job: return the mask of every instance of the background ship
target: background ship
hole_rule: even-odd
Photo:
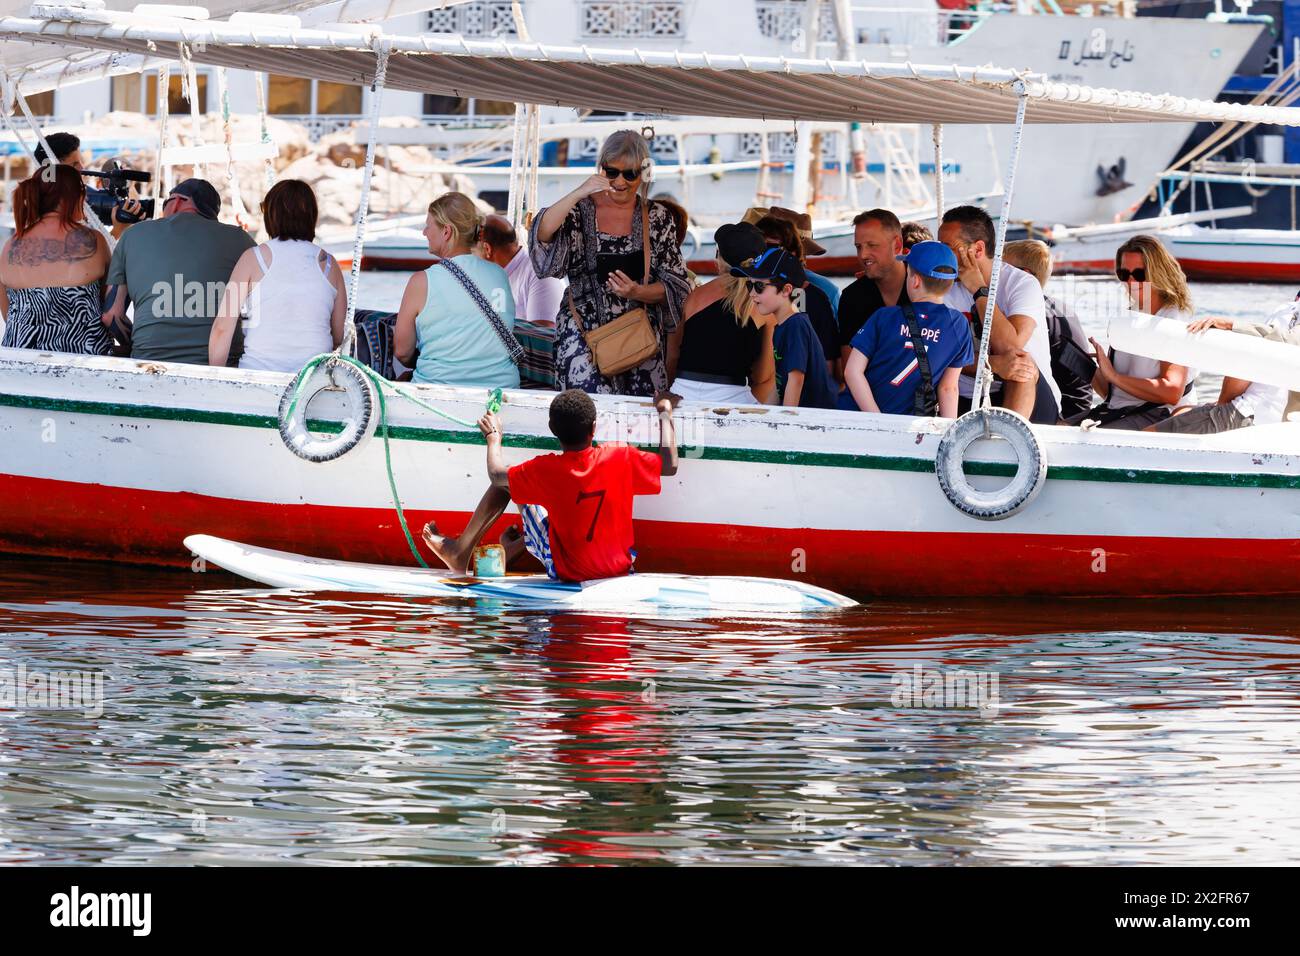
[[[1131,9],[1032,3],[964,6],[957,0],[859,0],[837,12],[833,0],[523,0],[521,7],[532,40],[547,44],[837,58],[844,50],[865,61],[1014,67],[1089,86],[1215,98],[1242,64],[1266,59],[1270,41],[1261,22],[1130,16]],[[787,124],[684,139],[656,135],[653,146],[660,163],[732,165],[704,188],[693,188],[683,175],[658,187],[677,194],[705,227],[738,215],[758,197],[778,206],[814,203],[822,217],[877,205],[916,210],[932,203],[933,150],[928,127],[866,127],[856,142],[849,129],[821,132],[811,145],[819,154],[811,188],[793,166],[799,145],[794,126]],[[1018,221],[1083,224],[1127,219],[1141,206],[1150,185],[1193,132],[1192,123],[1150,127],[1120,124],[1083,131],[1040,126],[1027,136],[1016,200]],[[383,116],[415,118],[427,129],[411,131],[439,150],[441,160],[471,170],[480,196],[504,208],[510,141],[499,129],[513,117],[513,104],[389,90],[382,99]],[[360,87],[232,70],[229,75],[230,111],[250,114],[258,109],[257,83],[263,83],[270,114],[304,123],[317,135],[350,126],[365,115],[368,94]],[[1009,130],[974,125],[946,129],[943,152],[947,202],[984,197],[994,213]],[[147,72],[59,87],[33,100],[49,129],[115,110],[150,111],[158,81]],[[457,33],[469,38],[518,37],[509,0],[469,0],[391,17],[384,26],[395,32]],[[575,136],[547,146],[537,189],[543,205],[564,193],[591,167],[597,139]],[[199,112],[217,111],[210,69],[196,69]],[[614,118],[548,108],[542,123]],[[189,113],[177,71],[172,73],[172,112]],[[320,5],[254,2],[238,8],[272,12]],[[5,2],[0,11],[24,16],[30,4]],[[378,5],[390,9],[435,6],[428,3]],[[852,36],[840,36],[846,14]]]

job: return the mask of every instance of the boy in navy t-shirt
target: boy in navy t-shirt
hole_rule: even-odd
[[[836,390],[830,375],[823,347],[806,313],[797,310],[793,298],[797,290],[802,293],[807,274],[796,258],[780,247],[771,247],[755,259],[749,266],[732,268],[731,275],[749,279],[750,298],[756,312],[765,316],[774,315],[776,319],[773,338],[779,402],[785,406],[835,408]]]
[[[909,252],[896,258],[907,264],[906,297],[910,299],[937,395],[939,417],[957,417],[958,383],[962,368],[974,362],[974,350],[969,321],[963,315],[942,302],[958,273],[956,255],[944,243],[928,241],[915,244]],[[906,317],[900,305],[878,309],[852,339],[852,348],[845,369],[845,388],[838,396],[840,409],[914,415],[915,397],[923,378]]]

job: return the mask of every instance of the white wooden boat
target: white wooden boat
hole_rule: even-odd
[[[1001,522],[983,522],[961,514],[946,501],[934,473],[935,453],[947,422],[906,417],[758,407],[717,409],[687,404],[677,411],[683,456],[679,477],[665,480],[662,495],[636,499],[636,536],[641,570],[794,578],[852,595],[954,595],[1244,593],[1300,592],[1300,424],[1270,426],[1203,438],[1036,427],[1050,466],[1043,492],[1025,510]],[[290,375],[2,351],[0,359],[0,550],[16,553],[191,566],[195,558],[181,543],[188,534],[203,533],[281,550],[352,561],[413,565],[390,495],[381,436],[326,465],[306,462],[287,451],[277,429],[277,408]],[[447,529],[461,528],[485,487],[482,437],[399,399],[391,399],[389,432],[394,476],[408,521],[415,530],[431,518]],[[509,392],[503,414],[509,465],[555,447],[547,428],[548,393]],[[598,438],[654,442],[658,427],[648,401],[602,399]],[[482,413],[486,390],[406,385],[430,404],[468,422]],[[328,393],[311,405],[312,418],[341,420],[344,408]],[[1010,455],[994,447],[977,470],[1010,475]]]
[[[636,535],[641,570],[793,578],[853,595],[1300,594],[1300,423],[1201,437],[1035,427],[1030,434],[1047,463],[1046,478],[1032,502],[999,522],[977,520],[953,507],[936,478],[936,457],[950,422],[830,411],[685,405],[678,413],[683,465],[661,495],[636,500]],[[331,463],[314,464],[290,454],[279,434],[278,409],[289,375],[0,350],[0,551],[196,566],[181,542],[190,534],[208,534],[284,551],[375,563],[412,563],[390,494],[383,437],[373,437]],[[470,88],[484,96],[608,107],[814,119],[952,123],[1015,122],[1017,148],[1025,124],[1226,121],[1300,125],[1300,110],[1215,103],[1080,87],[1006,70],[597,50],[383,35],[376,31],[186,21],[59,8],[45,10],[50,19],[0,18],[0,38],[176,58],[184,41],[196,61],[287,71],[338,82],[375,75],[409,89]],[[483,445],[477,431],[394,397],[387,429],[394,481],[412,526],[433,518],[448,530],[461,527],[484,487]],[[511,463],[555,446],[546,428],[546,393],[512,392],[505,407],[506,455]],[[648,400],[601,398],[598,438],[654,443],[658,426]],[[483,389],[414,386],[422,401],[466,423],[480,415],[488,396]],[[1018,470],[1007,446],[993,443],[968,464],[976,485],[996,484]],[[338,393],[324,393],[311,406],[312,418],[337,424],[350,416]],[[1009,164],[1004,203],[1011,205],[1018,148]],[[310,53],[286,59],[286,48]]]

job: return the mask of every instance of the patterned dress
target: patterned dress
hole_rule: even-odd
[[[664,284],[665,302],[645,307],[661,346],[658,354],[640,365],[614,377],[601,376],[581,330],[593,330],[642,305],[608,292],[599,280],[597,257],[601,255],[642,255],[641,209],[634,210],[631,235],[613,236],[597,230],[595,202],[585,197],[573,207],[551,242],[540,242],[538,232],[545,208],[532,221],[529,250],[538,277],[567,278],[578,317],[572,315],[569,296],[565,296],[556,323],[555,358],[557,389],[579,388],[589,393],[652,396],[656,390],[668,388],[665,361],[667,338],[681,320],[683,303],[691,290],[671,215],[657,203],[649,204],[649,230],[651,246],[651,281]]]
[[[101,320],[102,306],[101,284],[97,281],[82,286],[33,288],[7,288],[8,312],[1,346],[6,347],[79,354],[108,355],[114,343]]]

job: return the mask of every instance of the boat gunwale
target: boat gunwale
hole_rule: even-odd
[[[934,473],[935,440],[946,430],[940,420],[837,410],[780,408],[769,406],[723,406],[688,403],[678,409],[679,435],[684,423],[703,428],[724,441],[682,442],[682,459],[908,472]],[[1206,436],[1092,430],[1087,432],[1075,427],[1031,425],[1049,451],[1048,479],[1171,485],[1300,489],[1300,442],[1289,448],[1206,448]],[[0,373],[35,374],[48,381],[81,372],[94,376],[136,375],[224,387],[253,386],[268,408],[278,408],[279,399],[294,374],[147,361],[126,358],[38,353],[21,355],[18,349],[0,349]],[[0,383],[0,407],[278,430],[278,416],[245,410],[68,397],[27,389],[17,392]],[[744,445],[727,443],[738,421],[780,429],[797,428],[805,434],[831,431],[912,443],[920,454],[906,455],[779,447],[777,442],[756,442],[747,428]],[[481,445],[484,441],[475,429],[419,423],[431,414],[396,402],[389,410],[388,439],[396,441]],[[1069,462],[1068,450],[1182,453],[1218,457],[1224,469],[1187,469]],[[394,383],[427,401],[482,406],[488,389]],[[654,410],[648,397],[594,395],[597,406],[618,416],[630,410],[649,421]],[[506,393],[507,405],[542,416],[555,393],[512,389]],[[512,431],[504,435],[505,446],[555,452],[557,445],[549,434]],[[1016,470],[1011,460],[976,460],[966,462],[970,474],[1008,476]],[[312,418],[311,428],[327,432],[342,428],[340,419]],[[1299,422],[1260,428],[1283,429],[1300,437]]]

